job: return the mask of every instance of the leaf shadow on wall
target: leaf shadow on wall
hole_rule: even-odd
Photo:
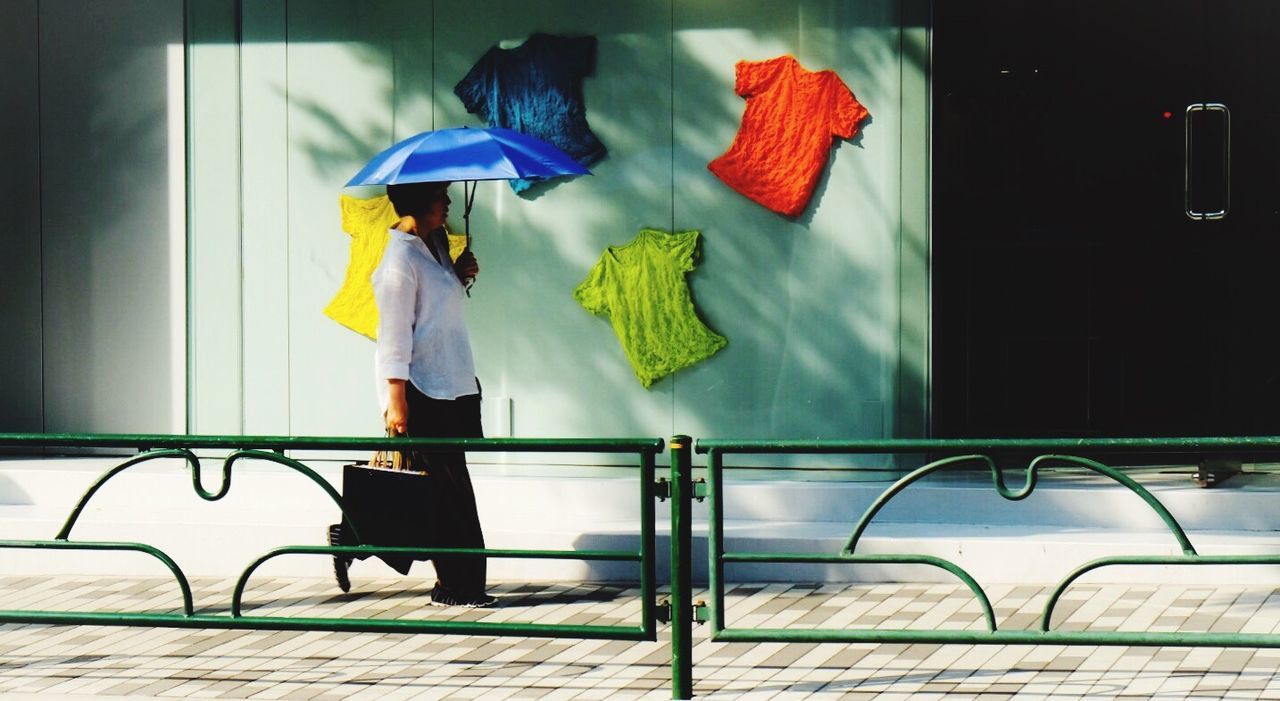
[[[602,46],[596,73],[586,84],[589,121],[612,152],[591,177],[565,181],[533,198],[514,197],[502,185],[482,183],[472,222],[476,251],[484,269],[470,301],[477,356],[487,393],[515,399],[515,435],[663,435],[673,432],[777,438],[879,437],[887,418],[872,415],[863,404],[879,402],[889,412],[896,337],[891,299],[899,220],[896,198],[859,196],[857,212],[837,211],[853,186],[883,177],[860,147],[834,149],[829,166],[807,212],[795,222],[780,218],[733,192],[706,170],[706,163],[724,150],[740,124],[743,103],[732,91],[732,55],[710,57],[666,28],[655,34],[652,17],[634,17],[614,7],[593,31]],[[569,295],[606,245],[624,243],[644,226],[703,231],[703,260],[689,280],[704,320],[731,342],[718,355],[644,390],[638,384],[607,321],[587,315]],[[338,191],[347,176],[392,140],[385,126],[354,122],[319,103],[293,99],[293,105],[327,126],[326,136],[294,145]],[[436,45],[434,80],[398,81],[398,93],[384,92],[387,106],[432,102],[438,127],[466,118],[449,90],[457,77],[442,72],[471,64],[478,55]],[[859,97],[895,94],[895,86],[869,82],[877,73],[859,61],[899,61],[897,34],[875,26],[857,59],[844,62],[865,77],[855,89]],[[766,46],[794,44],[797,30],[751,30],[747,41]],[[390,47],[351,45],[351,54],[372,66],[391,67]],[[701,13],[705,26],[679,26],[680,32],[732,26],[730,8],[722,8],[717,26],[715,13]],[[627,81],[636,76],[666,76],[666,82]],[[527,31],[557,31],[527,19]],[[291,33],[290,41],[324,40]]]

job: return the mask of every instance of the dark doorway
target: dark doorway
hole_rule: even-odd
[[[934,3],[933,404],[934,434],[942,437],[1280,435],[1280,283],[1273,271],[1280,262],[1280,2],[1269,0],[1122,2],[1098,0],[969,0]]]

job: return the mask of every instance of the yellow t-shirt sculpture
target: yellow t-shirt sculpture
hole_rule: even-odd
[[[324,310],[325,314],[342,325],[376,341],[378,321],[378,313],[370,278],[380,261],[389,239],[389,230],[399,219],[386,195],[365,199],[357,198],[347,195],[340,195],[340,202],[342,230],[351,236],[350,259],[342,287]],[[455,261],[466,247],[466,236],[449,233],[450,255]]]

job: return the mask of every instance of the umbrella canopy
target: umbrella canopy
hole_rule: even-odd
[[[512,130],[494,127],[484,128],[459,127],[423,132],[405,139],[376,155],[354,176],[347,182],[345,186],[376,185],[462,181],[464,185],[464,232],[470,247],[469,218],[475,195],[474,184],[468,190],[468,181],[526,179],[544,179],[569,175],[591,175],[590,171],[550,143]]]
[[[567,175],[589,175],[590,171],[554,146],[542,140],[509,129],[461,127],[424,132],[400,141],[372,158],[345,186],[455,181],[497,180],[550,178]]]

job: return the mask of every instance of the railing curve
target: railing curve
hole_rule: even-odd
[[[656,456],[665,449],[664,438],[583,439],[457,439],[255,436],[40,434],[0,433],[0,447],[91,448],[125,448],[141,451],[99,474],[76,502],[53,540],[0,540],[0,549],[128,551],[144,553],[162,562],[172,573],[182,593],[182,614],[80,611],[0,610],[0,622],[14,622],[236,629],[350,631],[418,633],[462,633],[630,640],[657,639],[655,487]],[[181,459],[189,471],[193,490],[203,500],[216,503],[230,492],[234,466],[244,460],[263,460],[302,474],[323,491],[343,515],[347,515],[341,496],[317,471],[283,453],[287,450],[423,450],[428,451],[617,453],[638,455],[641,505],[640,550],[537,550],[465,548],[412,548],[368,546],[289,545],[275,548],[252,561],[239,577],[232,594],[231,615],[196,614],[189,581],[173,558],[155,547],[139,542],[70,541],[71,532],[92,500],[108,482],[130,468],[157,459]],[[626,561],[640,564],[641,619],[637,625],[573,625],[499,622],[244,616],[241,611],[244,592],[252,574],[265,562],[281,555],[369,555],[392,554],[427,556],[445,553],[462,557],[487,557]],[[205,488],[200,460],[193,450],[201,448],[231,450],[223,459],[217,489]]]
[[[708,551],[711,639],[727,642],[874,642],[921,643],[1182,646],[1209,647],[1280,647],[1279,634],[1197,632],[1053,631],[1051,626],[1054,609],[1064,592],[1083,575],[1103,567],[1122,565],[1280,565],[1280,555],[1200,555],[1175,517],[1156,496],[1124,472],[1082,453],[1219,454],[1238,456],[1280,453],[1280,436],[1236,438],[1106,439],[927,439],[843,441],[769,441],[706,439],[697,441],[695,451],[707,455],[707,495],[709,499]],[[1102,558],[1077,567],[1053,588],[1036,630],[999,630],[994,624],[987,597],[975,580],[952,562],[920,555],[858,555],[855,551],[866,530],[891,499],[921,479],[937,471],[976,465],[990,471],[996,492],[1005,500],[1020,501],[1034,492],[1043,467],[1063,465],[1083,469],[1105,477],[1134,493],[1156,514],[1181,550],[1182,555],[1130,555]],[[726,625],[724,564],[728,562],[829,563],[883,562],[926,564],[948,570],[967,585],[982,605],[987,631],[959,630],[784,628],[738,628]],[[723,478],[725,455],[823,454],[828,455],[948,454],[911,471],[881,493],[861,515],[844,547],[836,554],[786,553],[732,553],[725,550]],[[1023,485],[1012,489],[991,454],[1038,453],[1025,467]]]
[[[1077,466],[1105,476],[1122,485],[1139,496],[1156,514],[1173,535],[1184,554],[1195,555],[1196,551],[1182,527],[1164,505],[1148,490],[1119,470],[1096,461],[1078,456],[1050,454],[1034,458],[1025,470],[1025,479],[1022,489],[1014,491],[1006,486],[1002,470],[989,455],[970,454],[941,459],[920,467],[897,481],[874,500],[857,523],[842,553],[852,554],[863,533],[877,514],[898,494],[910,486],[933,473],[949,469],[957,469],[974,462],[984,464],[992,474],[995,489],[1002,498],[1011,501],[1020,501],[1033,493],[1038,481],[1039,466],[1044,462],[1055,461]]]

